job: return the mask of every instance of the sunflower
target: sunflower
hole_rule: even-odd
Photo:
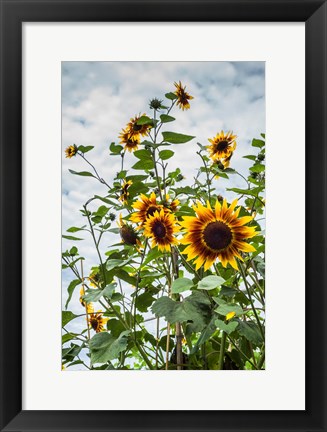
[[[156,196],[154,192],[152,192],[149,199],[145,194],[140,194],[140,199],[133,203],[132,207],[138,211],[133,213],[130,217],[130,221],[143,225],[148,217],[152,215],[157,211],[159,211],[164,207],[158,203],[157,204]]]
[[[186,87],[185,85],[183,88],[181,81],[178,82],[180,83],[174,83],[176,90],[174,93],[177,97],[177,105],[183,110],[190,109],[190,107],[189,100],[193,99],[193,96],[192,96],[185,91]]]
[[[240,210],[240,206],[236,211],[237,200],[234,200],[228,208],[225,198],[221,205],[217,199],[214,210],[207,201],[207,207],[205,207],[199,202],[193,207],[196,213],[196,217],[190,216],[183,216],[184,221],[179,223],[185,228],[186,234],[180,242],[181,244],[188,245],[182,253],[188,255],[187,261],[197,258],[194,262],[198,270],[204,263],[204,269],[208,270],[215,260],[219,258],[224,268],[229,262],[233,268],[238,269],[235,257],[242,259],[239,251],[248,252],[256,251],[254,247],[243,240],[254,237],[256,234],[254,227],[243,226],[254,218],[250,216],[238,217]]]
[[[140,144],[140,136],[131,134],[131,132],[127,129],[123,129],[120,135],[119,134],[120,142],[120,143],[124,145],[125,149],[129,151],[130,152],[132,152],[138,149],[138,145]]]
[[[176,220],[174,216],[171,212],[165,212],[163,208],[159,211],[155,211],[153,215],[149,215],[144,225],[144,235],[147,237],[152,239],[151,246],[152,248],[158,245],[158,249],[163,252],[165,251],[170,251],[170,245],[178,245],[178,240],[174,236],[175,233],[179,232],[179,228],[176,223]]]
[[[77,154],[78,149],[76,145],[74,144],[75,145],[68,146],[65,150],[66,158],[71,158]]]
[[[236,136],[231,131],[225,134],[222,130],[221,132],[211,139],[207,139],[212,144],[207,147],[210,154],[211,159],[215,162],[221,161],[225,168],[229,165],[230,159],[233,153],[236,148],[236,140],[235,142]]]
[[[146,116],[145,112],[142,116],[140,115],[130,119],[130,121],[127,125],[126,129],[131,135],[131,137],[138,136],[136,137],[140,138],[140,134],[142,136],[147,136],[151,128],[152,127],[148,124],[143,124],[141,125],[137,124],[137,123],[141,117]]]
[[[80,297],[79,299],[82,306],[85,307],[86,304],[83,298],[84,294],[85,296],[85,291],[83,285],[80,290]]]
[[[100,282],[101,277],[98,269],[97,269],[93,271],[92,272],[89,277],[90,286],[97,288]]]
[[[117,222],[117,223],[119,227],[119,232],[123,243],[127,244],[128,245],[134,246],[136,245],[140,247],[141,243],[133,227],[123,221],[122,215],[120,214],[119,218],[119,222]]]
[[[123,183],[121,189],[121,195],[119,198],[119,200],[125,204],[127,203],[128,197],[129,195],[128,188],[134,183],[130,180],[126,181],[124,178]]]
[[[105,330],[105,326],[109,318],[104,318],[103,315],[102,311],[100,310],[95,313],[94,312],[93,306],[89,305],[88,308],[88,321],[90,325],[91,328],[97,333],[101,332]]]

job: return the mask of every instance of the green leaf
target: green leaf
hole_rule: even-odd
[[[171,158],[174,154],[175,153],[171,150],[163,150],[159,152],[159,156],[162,160],[166,160]]]
[[[224,302],[219,304],[218,308],[215,309],[216,312],[221,315],[225,316],[229,313],[231,312],[235,312],[235,315],[238,316],[243,315],[244,313],[243,309],[238,305],[236,304],[228,304]],[[223,301],[218,298],[215,298],[216,301]]]
[[[89,303],[98,301],[103,295],[103,290],[99,289],[89,289],[84,296],[82,296],[86,303]]]
[[[62,344],[63,344],[75,338],[75,336],[79,336],[78,335],[77,333],[67,333],[62,336]]]
[[[65,231],[70,232],[71,232],[73,233],[84,229],[85,226],[81,228],[75,227],[71,227]]]
[[[136,277],[132,276],[131,276],[124,270],[120,268],[115,268],[115,276],[123,280],[133,286],[136,286]]]
[[[68,293],[68,297],[65,306],[65,308],[66,310],[71,299],[73,293],[75,289],[81,282],[81,280],[77,279],[76,279],[71,282],[70,283],[67,289]]]
[[[78,172],[77,172],[73,170],[69,169],[69,172],[75,175],[84,176],[92,177],[97,178],[91,173],[86,171]]]
[[[227,333],[227,334],[231,334],[238,326],[238,322],[236,321],[231,321],[228,323],[226,323],[221,320],[217,319],[216,321],[215,319],[215,324],[217,327],[219,329]]]
[[[237,290],[231,287],[226,286],[222,286],[220,291],[219,294],[221,296],[230,297],[234,297],[238,292]]]
[[[117,285],[115,284],[117,283],[113,283],[106,285],[106,286],[103,290],[103,295],[109,298],[109,300],[112,296],[114,292]]]
[[[266,143],[262,140],[254,139],[252,141],[252,145],[253,147],[257,147],[262,148],[265,144]]]
[[[123,146],[119,145],[117,145],[113,142],[112,142],[109,147],[111,152],[115,154],[119,154],[123,149]]]
[[[245,155],[247,156],[243,156],[243,158],[246,158],[251,160],[254,161],[256,160],[256,156],[254,155]]]
[[[260,173],[264,171],[265,171],[265,165],[259,164],[257,164],[250,168],[250,170],[251,172]]]
[[[169,92],[170,93],[166,93],[165,96],[166,98],[170,100],[174,100],[177,99],[177,95],[175,93]]]
[[[78,252],[78,251],[77,247],[73,246],[70,250],[69,253],[72,257],[73,256],[77,254]]]
[[[264,187],[260,187],[262,186],[256,188],[250,189],[231,188],[227,188],[228,191],[232,191],[239,194],[252,196],[257,197],[261,191],[262,192],[264,189]]]
[[[140,149],[142,150],[137,150],[134,152],[134,156],[141,160],[151,160],[152,162],[152,157],[149,151],[144,149]]]
[[[82,153],[86,153],[93,149],[95,147],[93,146],[85,146],[82,145],[78,146],[78,151],[81,151]]]
[[[112,360],[116,359],[122,351],[126,349],[128,341],[128,335],[131,331],[123,331],[117,339],[108,333],[104,332],[98,333],[91,338],[90,342],[91,358],[92,364],[101,363],[105,363]]]
[[[194,138],[196,137],[192,136],[177,133],[173,132],[162,132],[164,142],[165,141],[174,144],[179,144],[188,142]]]
[[[132,168],[136,170],[147,170],[155,168],[152,160],[147,160],[147,159],[145,160],[140,160],[133,165]]]
[[[93,213],[93,216],[98,216],[102,218],[108,213],[109,209],[109,208],[103,205],[99,207],[96,212]]]
[[[174,294],[181,293],[187,290],[190,290],[193,285],[193,281],[187,278],[179,278],[175,280],[174,280],[172,284],[171,291]]]
[[[78,238],[73,236],[62,235],[62,237],[68,240],[72,240],[76,241],[83,240],[82,238]]]
[[[72,320],[78,317],[78,315],[75,315],[73,312],[69,311],[62,311],[62,327],[66,326],[66,324],[70,322]]]
[[[209,340],[211,336],[216,330],[215,320],[217,319],[217,315],[214,315],[209,323],[201,333],[201,334],[196,343],[193,347],[191,351],[191,354],[195,353],[197,350],[199,346],[200,346],[208,340]]]
[[[243,321],[239,320],[239,330],[238,328],[239,333],[243,336],[248,340],[256,345],[259,345],[263,343],[262,335],[261,334],[259,329],[257,325],[251,321]]]
[[[159,343],[158,346],[163,350],[166,352],[167,346],[167,335],[166,335],[161,338]],[[169,341],[169,351],[170,353],[173,349],[175,344],[173,339],[170,336]]]
[[[137,309],[141,312],[147,312],[148,309],[152,304],[155,300],[151,293],[147,292],[145,292],[137,297],[136,301],[136,305]]]
[[[204,278],[198,283],[198,289],[209,290],[211,290],[217,288],[222,285],[225,281],[222,277],[212,275]]]
[[[118,267],[122,267],[126,265],[132,261],[131,257],[130,259],[125,260],[117,259],[108,259],[107,264],[106,262],[106,267],[109,272],[111,270]]]
[[[168,322],[172,323],[190,321],[194,324],[191,325],[193,331],[201,331],[206,325],[211,312],[210,305],[210,300],[207,296],[200,292],[193,292],[192,295],[181,302],[174,301],[168,297],[161,297],[152,305],[152,312],[158,317],[164,317]]]
[[[161,122],[164,123],[170,122],[175,120],[175,118],[171,116],[165,114],[161,114],[163,115],[160,115]]]
[[[147,185],[140,181],[136,182],[132,182],[134,183],[128,188],[129,198],[130,199],[134,198],[135,196],[140,194],[141,193],[146,194],[149,189],[149,187]]]
[[[147,116],[142,116],[137,120],[136,124],[139,125],[153,125],[153,120]]]

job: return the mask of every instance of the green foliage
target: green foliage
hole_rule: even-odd
[[[78,315],[75,315],[73,312],[69,311],[62,311],[62,327],[66,326],[70,321],[78,317]]]
[[[174,294],[181,293],[185,291],[190,290],[194,285],[194,284],[191,279],[185,278],[179,278],[175,280],[174,280],[172,284],[171,291]]]
[[[95,335],[93,337],[90,341],[91,360],[93,364],[101,363],[105,363],[118,357],[121,352],[127,347],[129,331],[125,331],[120,334],[118,338],[115,338],[111,335],[107,333],[102,332]]]
[[[80,176],[88,177],[92,177],[96,178],[93,174],[87,171],[77,172],[73,170],[69,169],[69,172],[72,174]]]
[[[211,290],[219,287],[226,281],[221,277],[213,275],[203,278],[198,284],[198,289],[205,290]]]
[[[163,137],[163,141],[166,142],[174,144],[179,144],[186,143],[195,138],[194,136],[186,135],[173,132],[162,132]]]

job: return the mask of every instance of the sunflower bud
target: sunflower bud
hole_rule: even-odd
[[[220,161],[217,162],[217,166],[220,170],[224,170],[224,166],[222,162]]]
[[[116,215],[113,213],[109,213],[109,218],[112,222],[113,221],[116,219]]]
[[[120,229],[120,235],[123,242],[128,245],[136,245],[138,240],[138,237],[136,233],[132,227],[124,224]]]
[[[154,99],[150,100],[149,105],[150,109],[153,109],[157,111],[158,110],[161,108],[161,105],[163,101],[156,98],[152,98]]]
[[[259,154],[257,157],[259,161],[263,161],[265,159],[265,155],[263,154]]]

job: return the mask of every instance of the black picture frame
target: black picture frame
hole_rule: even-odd
[[[104,0],[0,0],[1,24],[1,151],[0,162],[1,198],[0,227],[1,231],[0,272],[1,341],[0,346],[0,431],[71,431],[217,431],[326,431],[327,349],[326,331],[327,327],[326,282],[326,123],[326,62],[327,6],[325,0],[182,0],[170,1],[122,0],[118,1]],[[306,411],[22,411],[22,322],[19,318],[22,311],[22,30],[23,22],[69,22],[135,21],[252,22],[305,22],[306,76],[306,233],[306,334],[302,336],[306,344]],[[296,316],[293,330],[283,336],[291,338],[296,329]],[[285,368],[292,368],[285,358]],[[286,255],[292,251],[283,251],[280,256]],[[177,389],[172,389],[172,395],[176,395]],[[283,391],[282,381],[279,390]]]

